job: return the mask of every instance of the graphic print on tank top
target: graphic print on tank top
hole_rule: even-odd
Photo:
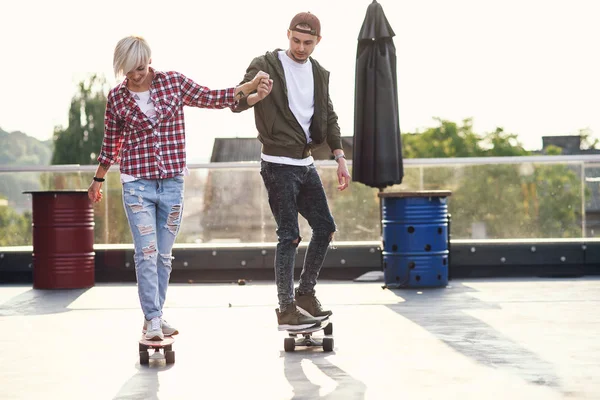
[[[149,90],[144,92],[131,92],[137,104],[144,114],[148,117],[152,124],[156,124],[158,120],[157,114],[152,101]]]

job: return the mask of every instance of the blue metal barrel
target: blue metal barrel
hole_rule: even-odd
[[[392,288],[442,287],[447,285],[449,272],[448,214],[447,197],[451,195],[451,191],[414,191],[416,192],[379,193],[382,203],[383,251],[383,266],[385,286]]]

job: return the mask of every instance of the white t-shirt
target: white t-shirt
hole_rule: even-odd
[[[314,112],[314,83],[312,65],[309,59],[304,63],[299,63],[290,58],[285,51],[279,51],[278,56],[283,66],[287,87],[289,107],[304,131],[308,144],[312,141],[310,134],[310,127]],[[266,161],[284,164],[304,166],[312,164],[314,160],[312,156],[302,159],[296,159],[288,157],[280,157],[261,154],[261,158]]]

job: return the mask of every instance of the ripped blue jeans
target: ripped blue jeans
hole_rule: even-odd
[[[139,298],[144,315],[147,320],[162,316],[162,309],[164,304],[172,266],[172,248],[179,230],[183,211],[184,189],[184,176],[177,176],[173,178],[154,180],[140,179],[135,181],[123,183],[123,199],[124,207],[132,234],[135,250],[134,258]]]
[[[333,217],[330,211],[322,183],[314,164],[307,166],[293,166],[262,161],[260,172],[268,194],[269,204],[277,225],[278,242],[275,257],[275,274],[279,304],[282,308],[294,302],[294,271],[297,248],[301,240],[298,221],[298,214],[302,215],[308,222],[312,230],[312,236],[306,252],[298,288],[301,293],[307,293],[314,290],[321,269],[336,227]]]

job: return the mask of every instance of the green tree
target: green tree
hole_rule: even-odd
[[[516,134],[509,134],[504,132],[503,128],[498,127],[494,132],[488,133],[483,137],[482,142],[486,148],[482,155],[485,156],[523,156],[528,155],[531,153],[524,149],[521,143],[519,142]]]
[[[482,138],[473,132],[472,119],[467,119],[463,120],[461,125],[439,118],[434,118],[439,124],[438,126],[429,128],[421,133],[407,133],[402,135],[404,158],[433,158],[456,157],[472,157],[485,155],[485,151],[481,147]]]
[[[578,174],[571,166],[560,165],[524,164],[520,163],[477,166],[464,166],[427,168],[424,175],[425,189],[451,189],[453,193],[448,207],[453,217],[453,238],[469,238],[474,235],[473,228],[477,225],[483,225],[487,238],[575,237],[581,234],[580,220],[581,184]],[[412,135],[413,148],[419,149],[419,157],[490,156],[524,156],[530,154],[518,140],[517,135],[506,132],[501,128],[481,136],[473,133],[471,120],[464,120],[462,126],[438,119],[440,126],[425,131],[426,136]],[[561,154],[560,148],[547,149],[547,154]],[[430,145],[431,141],[441,141],[443,146]]]
[[[70,106],[68,124],[66,128],[59,127],[54,130],[54,151],[51,164],[78,164],[82,165],[97,164],[97,155],[101,148],[104,132],[104,116],[107,100],[105,94],[108,90],[105,79],[94,75],[79,83],[77,92],[73,97]],[[131,243],[131,235],[122,204],[122,188],[119,178],[119,174],[110,172],[103,187],[104,197],[101,203],[94,204],[95,226],[95,243]],[[93,174],[87,173],[75,174],[47,174],[42,177],[43,188],[51,189],[86,189],[91,181]],[[118,170],[118,165],[114,165],[112,170]]]
[[[91,77],[79,83],[77,92],[71,102],[67,128],[57,127],[54,132],[54,152],[52,158],[52,164],[74,164],[87,165],[96,163],[97,153],[100,149],[103,137],[104,123],[104,115],[106,104],[105,88],[106,84],[105,80],[93,74]]]
[[[452,215],[452,234],[455,239],[479,237],[474,229],[484,229],[486,238],[497,238],[576,237],[581,235],[581,180],[577,166],[528,163],[507,164],[432,166],[424,166],[417,168],[405,168],[404,183],[385,189],[390,192],[399,191],[447,189],[453,191],[449,201],[449,211]],[[406,133],[402,135],[404,158],[496,157],[531,155],[519,141],[517,135],[505,132],[502,128],[480,135],[474,132],[471,119],[466,119],[460,124],[435,117],[437,125],[419,133]],[[593,141],[581,131],[584,146],[592,149],[599,141]],[[561,154],[560,148],[550,148],[546,154]],[[369,206],[378,211],[379,203],[374,201]]]
[[[6,199],[0,199],[0,246],[11,246],[32,245],[32,218],[30,212],[26,212],[22,215],[4,203],[7,203]]]

